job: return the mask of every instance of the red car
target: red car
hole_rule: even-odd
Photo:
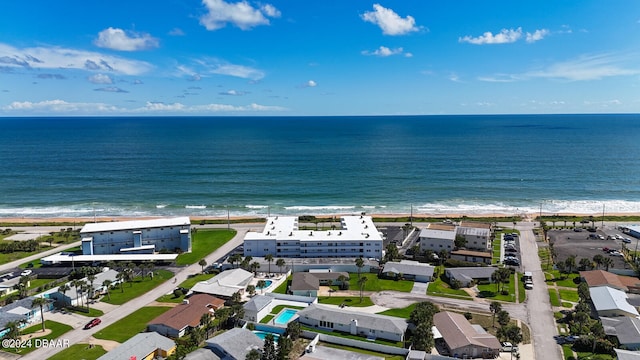
[[[89,329],[100,324],[101,323],[101,319],[97,318],[94,318],[84,326],[84,329]]]

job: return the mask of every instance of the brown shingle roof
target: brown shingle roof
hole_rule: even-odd
[[[443,337],[449,348],[453,350],[472,345],[491,349],[495,350],[501,347],[497,338],[489,333],[479,333],[469,322],[463,315],[455,313],[443,311],[435,314],[433,320],[434,324]]]
[[[177,306],[162,314],[150,322],[149,324],[163,324],[173,329],[180,330],[188,326],[195,327],[200,324],[200,319],[204,313],[209,313],[213,315],[213,311],[224,306],[224,300],[218,298],[207,294],[195,294],[187,299],[189,302],[188,304],[184,303]]]
[[[456,225],[450,224],[435,223],[431,223],[426,227],[433,230],[453,231],[454,229],[455,231]]]
[[[451,255],[473,256],[475,257],[490,258],[493,256],[491,252],[483,252],[467,250],[456,250],[451,252]]]
[[[601,286],[610,286],[617,289],[624,291],[628,291],[628,287],[623,283],[618,275],[602,270],[592,270],[590,271],[581,271],[580,276],[590,287]]]

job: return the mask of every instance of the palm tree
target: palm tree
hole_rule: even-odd
[[[49,301],[43,297],[37,297],[32,300],[31,307],[33,308],[37,306],[41,307],[40,308],[41,321],[42,327],[42,329],[43,333],[46,329],[45,330],[44,314],[43,316],[44,310],[44,305],[48,305]]]
[[[363,295],[363,291],[365,284],[367,280],[367,277],[362,277],[358,279],[358,284],[360,288],[360,302],[362,302]]]
[[[601,254],[597,254],[593,256],[593,259],[592,259],[596,266],[596,269],[600,269],[599,268],[603,263],[604,258]]]
[[[358,274],[358,278],[362,277],[361,276],[361,268],[364,267],[364,261],[362,257],[360,257],[355,260],[355,264],[357,267]]]
[[[106,289],[108,297],[109,301],[110,299],[110,287],[112,283],[112,281],[108,279],[105,279],[102,284],[102,286]]]
[[[116,276],[116,279],[120,285],[121,290],[122,294],[124,292],[123,283],[125,278],[125,274],[124,271],[119,271]]]
[[[492,313],[492,327],[495,327],[495,320],[496,314],[502,310],[501,304],[499,302],[495,301],[492,301],[490,305],[490,310]]]
[[[204,268],[207,264],[207,261],[205,259],[201,259],[198,263],[201,267],[201,272],[204,273]]]
[[[92,299],[94,296],[94,291],[95,289],[94,282],[96,278],[96,276],[92,274],[89,274],[87,277],[88,281],[87,290],[87,306],[89,309],[89,300],[90,296]]]
[[[263,293],[264,289],[266,286],[266,281],[264,280],[259,280],[257,283],[257,289],[258,287],[261,291],[261,295]]]
[[[567,271],[570,275],[572,272],[573,268],[575,268],[576,264],[576,256],[574,255],[570,255],[565,261],[565,266],[567,267]]]
[[[257,276],[257,271],[261,266],[261,264],[259,262],[255,261],[256,262],[252,262],[249,267],[252,272],[254,272],[254,275]]]
[[[337,279],[337,280],[339,283],[339,289],[343,290],[345,289],[345,285],[347,282],[348,278],[344,275],[340,275]]]
[[[282,258],[280,258],[276,260],[276,267],[277,265],[280,270],[280,273],[283,273],[282,268],[285,267],[286,263],[284,259]]]
[[[608,257],[604,257],[603,262],[602,260],[602,265],[605,266],[606,271],[608,271],[610,267],[613,267],[614,263],[613,259],[612,259]]]
[[[272,254],[267,254],[265,257],[265,259],[268,263],[268,273],[271,274],[270,269],[270,265],[272,261],[273,263],[274,258]]]
[[[69,285],[65,283],[58,288],[58,292],[62,293],[63,295],[63,307],[66,306],[66,302],[65,300],[66,296],[66,292],[70,290],[70,286]]]
[[[231,255],[228,259],[228,260],[233,267],[235,263],[239,263],[242,259],[242,255],[236,253],[236,254]]]

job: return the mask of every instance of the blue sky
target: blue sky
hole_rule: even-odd
[[[46,116],[83,115],[119,116],[182,115],[250,115],[261,116],[330,115],[585,113],[640,113],[640,2],[635,0],[515,1],[431,1],[291,0],[283,1],[181,0],[39,1],[5,1],[0,19],[0,116]]]

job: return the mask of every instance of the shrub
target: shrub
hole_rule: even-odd
[[[467,320],[471,320],[473,317],[473,316],[470,312],[466,312],[465,311],[464,316]]]

